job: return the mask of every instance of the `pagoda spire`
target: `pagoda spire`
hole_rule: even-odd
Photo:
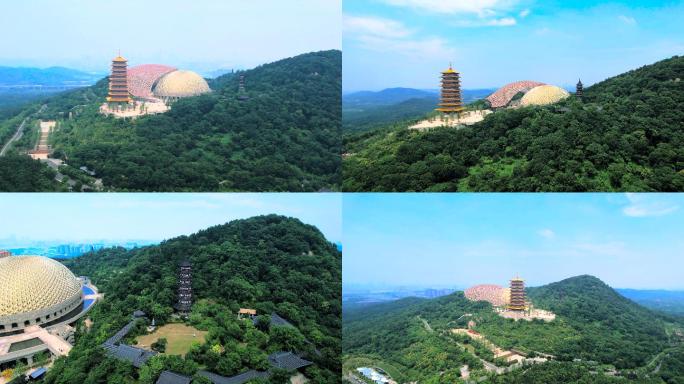
[[[450,61],[448,69],[442,72],[441,79],[441,87],[440,102],[438,105],[437,111],[447,114],[458,113],[464,110],[462,103],[460,84],[460,73],[454,70]]]
[[[109,79],[109,91],[106,100],[110,103],[122,103],[126,104],[132,101],[128,91],[127,70],[127,60],[120,56],[120,50],[119,52],[119,56],[113,59],[112,62],[111,73]]]
[[[579,100],[583,101],[583,85],[581,81],[581,79],[580,78],[576,86],[576,96]]]

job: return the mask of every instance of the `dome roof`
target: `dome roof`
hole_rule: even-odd
[[[492,108],[497,108],[504,107],[509,104],[513,97],[520,92],[526,92],[535,87],[543,85],[545,84],[543,83],[535,81],[524,80],[510,83],[500,88],[492,94],[487,97],[487,99],[490,103]]]
[[[129,91],[133,96],[141,98],[148,98],[153,96],[152,92],[152,88],[155,82],[164,75],[168,73],[176,70],[176,68],[164,65],[156,64],[144,64],[132,67],[128,69],[128,83]]]
[[[38,256],[15,256],[0,259],[0,317],[9,316],[42,309],[60,304],[66,301],[72,300],[81,293],[81,284],[72,272],[62,264],[49,258]]]
[[[541,85],[532,89],[525,94],[521,100],[521,105],[525,106],[532,105],[545,105],[555,103],[568,97],[569,93],[565,90],[559,87],[551,85]]]
[[[182,70],[177,70],[166,74],[158,80],[153,92],[155,96],[162,97],[184,97],[193,96],[209,92],[211,91],[206,81],[198,74],[192,71]]]
[[[508,300],[508,289],[498,285],[486,284],[482,284],[471,287],[465,290],[464,293],[465,297],[474,301],[486,301],[495,306],[501,306],[507,304]]]

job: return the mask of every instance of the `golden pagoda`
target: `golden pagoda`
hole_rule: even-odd
[[[109,80],[109,92],[106,100],[110,103],[129,103],[131,99],[128,89],[127,74],[127,60],[119,55],[113,59],[111,74]]]
[[[453,113],[458,113],[464,110],[462,103],[460,85],[460,76],[459,72],[455,71],[450,64],[449,68],[442,72],[441,87],[441,95],[440,102],[436,110],[441,112],[450,114]]]
[[[510,280],[510,299],[508,307],[509,310],[518,311],[523,311],[527,309],[524,283],[523,279],[517,277]]]

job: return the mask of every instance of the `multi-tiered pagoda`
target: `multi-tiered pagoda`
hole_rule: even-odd
[[[524,281],[521,279],[516,277],[510,281],[510,299],[508,307],[509,310],[518,311],[523,311],[527,309],[525,292]]]
[[[120,56],[113,59],[111,73],[109,79],[109,92],[106,100],[110,103],[129,103],[131,99],[128,89],[127,70],[127,60]]]
[[[247,100],[250,98],[249,97],[246,92],[245,87],[245,82],[244,75],[239,75],[239,79],[238,100]]]
[[[190,311],[192,304],[192,267],[189,261],[183,261],[179,266],[179,273],[178,300],[175,306],[176,310],[182,314],[186,314]]]
[[[462,103],[460,84],[460,73],[452,69],[451,64],[448,69],[442,72],[441,87],[441,96],[439,105],[436,110],[447,114],[458,113],[464,110]]]
[[[583,85],[580,78],[576,86],[576,97],[581,100],[583,100]]]

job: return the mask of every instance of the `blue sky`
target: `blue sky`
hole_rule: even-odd
[[[362,90],[375,90],[392,87],[437,88],[439,72],[453,62],[454,68],[462,72],[463,88],[494,88],[516,80],[535,80],[562,86],[574,86],[580,76],[586,85],[671,56],[684,54],[684,1],[623,0],[619,1],[513,0],[345,0],[343,4],[343,45],[344,59],[343,86],[346,92]]]
[[[341,48],[341,0],[296,0],[292,1],[270,0],[249,1],[237,0],[109,0],[24,0],[19,1],[3,1],[0,14],[0,65],[45,67],[57,65],[96,71],[107,71],[111,60],[119,48],[131,65],[143,63],[161,63],[201,71],[208,71],[221,68],[246,68],[311,51]]]
[[[508,279],[519,273],[530,285],[539,285],[582,274],[592,274],[615,288],[684,289],[684,194],[414,194],[345,194],[343,198],[343,277],[345,285],[410,286],[434,287],[448,286],[461,288],[480,283],[507,284]]]
[[[26,240],[63,240],[67,241],[140,239],[147,240],[162,240],[181,235],[188,235],[202,229],[241,218],[273,213],[294,217],[319,228],[329,241],[341,241],[341,194],[333,193],[320,194],[236,193],[224,194],[162,193],[148,194],[121,193],[117,194],[0,194],[0,211],[2,215],[0,222],[0,249],[17,245],[8,243]]]

